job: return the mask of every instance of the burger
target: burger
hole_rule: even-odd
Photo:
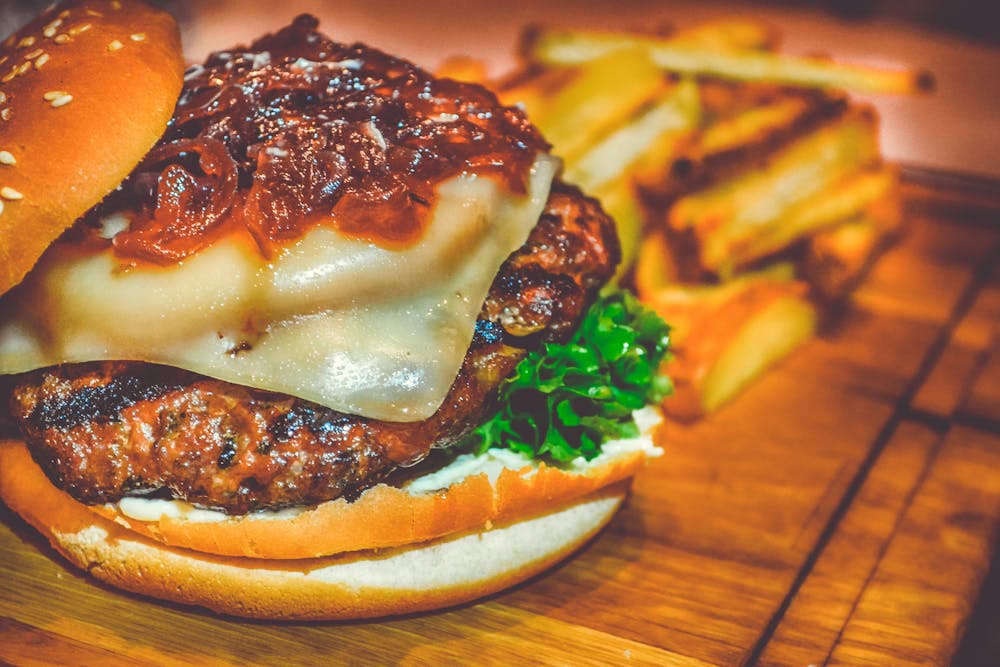
[[[369,618],[439,608],[486,596],[539,573],[585,544],[615,513],[635,472],[658,451],[651,438],[666,380],[656,372],[667,347],[667,327],[627,295],[606,289],[620,255],[613,222],[595,201],[560,180],[558,159],[519,109],[503,107],[484,87],[440,78],[374,48],[331,42],[309,15],[248,45],[216,53],[184,70],[177,28],[169,15],[138,1],[78,0],[59,4],[6,40],[0,58],[0,289],[0,366],[9,412],[6,439],[0,440],[0,497],[76,565],[113,586],[230,615],[278,619]]]

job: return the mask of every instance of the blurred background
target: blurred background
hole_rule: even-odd
[[[885,156],[907,164],[1000,178],[1000,133],[997,129],[1000,84],[1000,3],[983,0],[837,0],[748,2],[675,2],[659,0],[635,0],[625,3],[556,1],[541,3],[528,0],[455,3],[442,0],[426,0],[417,7],[407,0],[357,1],[287,0],[277,3],[254,0],[167,0],[160,2],[181,20],[186,51],[191,60],[202,59],[209,51],[247,41],[290,20],[301,11],[318,15],[326,32],[339,41],[365,41],[432,68],[448,56],[463,54],[486,60],[495,74],[513,66],[517,36],[525,24],[535,22],[645,29],[670,24],[682,26],[726,14],[741,14],[774,23],[783,33],[783,51],[794,54],[826,54],[843,61],[882,66],[922,67],[934,71],[938,85],[936,95],[923,97],[857,96],[875,102],[883,119],[881,134]],[[6,0],[0,3],[0,33],[7,35],[50,0]]]
[[[1000,4],[985,0],[771,0],[767,2],[753,2],[753,6],[795,10],[812,9],[839,20],[860,21],[882,18],[891,19],[995,46],[1000,42]],[[49,3],[45,0],[6,0],[0,7],[0,32],[7,34]],[[237,3],[173,0],[159,3],[176,12],[191,11],[194,5],[272,5],[272,3],[252,1]],[[313,2],[308,4],[318,8],[333,6],[334,3]],[[368,3],[373,15],[378,13],[380,3]],[[713,5],[711,2],[692,3],[687,4]],[[664,7],[672,3],[655,3]],[[463,3],[464,7],[476,3]],[[618,7],[623,7],[621,3],[613,3]],[[481,3],[488,6],[495,3]],[[290,6],[282,2],[284,8]],[[752,3],[745,3],[748,8]]]

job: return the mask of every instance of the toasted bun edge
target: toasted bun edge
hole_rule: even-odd
[[[23,465],[11,465],[11,453],[25,448],[9,441],[0,443],[0,498],[50,541],[70,562],[110,585],[133,592],[184,604],[201,606],[226,615],[266,619],[309,620],[341,620],[390,616],[441,608],[474,600],[504,589],[544,571],[585,544],[611,519],[627,493],[630,479],[614,482],[550,511],[490,527],[404,547],[298,560],[277,560],[219,556],[163,545],[99,515],[50,484],[38,485],[38,480],[22,475]]]

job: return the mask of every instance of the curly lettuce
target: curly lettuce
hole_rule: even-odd
[[[565,462],[580,457],[590,460],[600,454],[602,442],[640,435],[632,413],[646,405],[659,403],[671,390],[670,380],[659,371],[669,349],[669,326],[653,311],[645,307],[629,292],[614,291],[600,297],[589,309],[573,338],[564,344],[548,343],[522,360],[514,372],[499,388],[500,408],[492,417],[469,435],[463,443],[480,454],[490,448],[507,448],[535,458]]]

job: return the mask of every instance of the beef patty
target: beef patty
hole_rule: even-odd
[[[434,447],[447,447],[475,428],[490,410],[497,387],[529,350],[545,342],[566,340],[620,259],[614,224],[595,202],[572,187],[556,183],[541,219],[524,246],[510,256],[496,276],[478,319],[473,342],[443,404],[429,420],[409,423],[386,422],[345,414],[297,398],[251,389],[179,370],[140,362],[98,362],[60,366],[19,376],[11,398],[11,412],[34,457],[55,484],[86,504],[114,501],[128,495],[162,494],[233,514],[307,504],[356,495],[401,466],[419,461]]]

